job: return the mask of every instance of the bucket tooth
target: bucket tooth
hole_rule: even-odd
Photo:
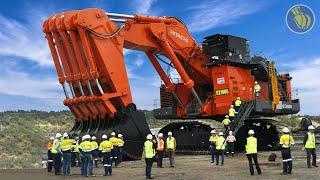
[[[80,123],[79,121],[75,120],[74,125],[70,131],[67,133],[71,136],[73,136],[75,133]]]
[[[79,125],[77,129],[75,130],[75,134],[76,136],[80,136],[81,135],[81,131],[83,127],[84,124],[82,120],[81,120]]]

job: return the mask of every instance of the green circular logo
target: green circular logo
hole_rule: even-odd
[[[293,32],[298,34],[302,34],[306,33],[312,29],[314,25],[315,21],[315,17],[314,13],[311,8],[305,5],[301,4],[298,4],[293,6],[287,11],[286,18],[286,23],[289,29]]]

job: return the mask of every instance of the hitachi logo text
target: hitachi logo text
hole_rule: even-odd
[[[170,30],[170,34],[171,34],[180,39],[188,43],[188,39],[182,35],[177,32],[176,32],[172,30]]]

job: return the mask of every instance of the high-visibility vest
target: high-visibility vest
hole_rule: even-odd
[[[225,150],[226,143],[225,142],[225,138],[223,136],[219,136],[219,137],[216,142],[216,150]]]
[[[236,112],[234,108],[230,108],[229,111],[229,117],[234,117],[235,116],[235,112]]]
[[[53,145],[51,151],[53,154],[56,154],[60,152],[61,151],[60,148],[60,143],[58,139],[56,139],[53,141]]]
[[[280,139],[280,146],[281,144],[283,148],[287,148],[292,147],[290,146],[294,144],[294,140],[293,137],[288,134],[285,134],[281,136]]]
[[[308,132],[308,138],[305,145],[305,148],[309,148],[307,149],[311,148],[315,148],[315,134],[313,133]]]
[[[93,150],[99,149],[97,148],[99,147],[97,142],[95,141],[91,141],[92,149]]]
[[[66,151],[71,150],[73,144],[73,140],[71,139],[63,139],[60,144],[61,145],[61,149],[62,151]]]
[[[251,136],[247,138],[246,150],[246,154],[256,154],[257,152],[257,139],[255,137]]]
[[[116,137],[112,137],[108,140],[113,144],[114,147],[118,147],[118,139]]]
[[[111,152],[111,150],[113,147],[112,143],[110,141],[106,140],[105,140],[101,142],[99,146],[99,150],[103,151],[102,152],[102,153]]]
[[[175,138],[173,137],[169,138],[168,137],[166,141],[167,149],[171,149],[174,150],[175,148]]]
[[[230,120],[229,118],[226,118],[221,122],[225,125],[229,125],[231,121]]]
[[[149,140],[147,140],[147,142],[146,140],[144,144],[145,158],[153,158],[155,154],[155,151],[153,147],[153,142]]]
[[[212,143],[216,143],[217,139],[218,141],[219,136],[217,135],[211,135],[209,139],[210,142]]]
[[[164,143],[163,139],[157,138],[157,151],[164,151]]]
[[[237,99],[235,102],[235,106],[240,106],[241,104],[241,100]]]
[[[92,148],[92,143],[90,141],[86,140],[84,141],[80,144],[81,151],[82,150],[84,152],[91,152]]]
[[[119,138],[117,138],[117,144],[119,147],[123,147],[124,146],[124,142],[123,139]]]
[[[259,84],[256,84],[254,87],[254,92],[257,92],[255,93],[260,92],[261,88]]]
[[[53,145],[51,141],[49,141],[47,145],[47,149],[50,150],[51,150]]]
[[[236,140],[235,136],[231,135],[228,135],[226,140],[228,141],[226,142],[235,142]]]

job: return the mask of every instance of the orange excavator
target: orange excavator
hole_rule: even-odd
[[[199,119],[221,120],[227,114],[231,104],[239,97],[243,102],[231,127],[237,136],[245,136],[245,132],[250,128],[256,129],[258,136],[264,140],[260,146],[267,148],[277,143],[278,136],[276,127],[260,117],[273,117],[277,115],[297,113],[300,109],[299,100],[291,98],[291,77],[287,74],[278,74],[273,62],[258,56],[250,57],[248,43],[246,39],[229,35],[218,34],[206,37],[200,46],[190,34],[185,24],[179,18],[167,16],[158,17],[109,13],[97,8],[68,11],[56,14],[48,18],[43,25],[43,30],[49,45],[59,80],[65,94],[64,104],[69,107],[75,118],[75,124],[68,134],[75,136],[86,134],[94,134],[99,137],[104,133],[115,131],[122,133],[126,141],[124,149],[126,158],[139,159],[142,151],[142,145],[146,136],[150,132],[144,113],[138,110],[132,100],[127,72],[124,59],[124,48],[144,52],[161,78],[163,83],[160,88],[161,108],[153,110],[154,116],[159,119],[185,119],[185,121],[172,122],[159,131],[164,132],[173,131],[177,140],[177,150],[182,152],[207,150],[209,133],[212,127],[207,124],[202,123]],[[175,83],[164,70],[161,64],[165,64],[175,69],[182,81]],[[261,87],[260,96],[256,97],[253,88],[256,80]]]

